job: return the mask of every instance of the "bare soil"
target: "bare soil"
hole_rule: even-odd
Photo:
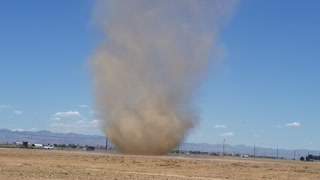
[[[166,156],[160,157],[121,155],[92,152],[54,150],[16,149],[0,149],[0,179],[18,180],[23,179],[81,179],[110,179],[114,180],[131,179],[140,179],[144,180],[155,179],[167,180],[168,179],[183,180],[188,179],[219,180],[224,179],[247,180],[269,179],[290,180],[298,179],[301,180],[320,180],[320,163],[316,162],[305,162],[286,160],[271,160],[231,158],[219,159],[221,158],[203,157],[199,158],[195,157],[190,158],[182,157],[170,157]]]

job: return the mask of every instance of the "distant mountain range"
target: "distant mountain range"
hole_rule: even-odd
[[[257,147],[242,145],[231,145],[225,144],[224,150],[226,154],[227,153],[232,154],[249,155],[253,156],[255,154],[256,157],[261,156],[268,157],[292,159],[298,159],[302,156],[306,156],[309,154],[316,155],[320,155],[320,151],[309,150],[305,149],[290,150],[284,149],[279,149],[269,148]],[[211,152],[215,152],[219,153],[223,152],[223,144],[212,144],[200,143],[202,144],[196,143],[182,143],[184,144],[180,145],[180,150],[194,151]]]
[[[106,143],[106,139],[104,136],[94,135],[87,135],[71,133],[55,133],[48,131],[39,131],[35,132],[27,131],[13,131],[6,129],[0,129],[0,143],[4,143],[9,142],[9,143],[26,141],[31,143],[50,144],[77,144],[81,145],[102,146],[104,147]],[[255,147],[250,146],[242,145],[231,145],[225,144],[224,148],[226,153],[235,154],[244,154],[253,155],[255,150],[255,155],[260,156],[277,157],[282,158],[293,159],[295,156],[296,160],[302,156],[306,156],[309,154],[320,155],[320,151],[316,151],[304,149],[298,150],[275,149],[271,148]],[[180,150],[191,151],[214,152],[219,153],[223,151],[223,144],[216,144],[194,143],[182,143],[179,147]],[[114,146],[110,141],[107,146]]]
[[[25,141],[30,143],[47,144],[64,144],[68,145],[69,144],[99,146],[105,146],[106,142],[106,138],[104,136],[92,135],[86,135],[71,133],[55,133],[48,131],[42,130],[44,131],[38,131],[34,132],[28,131],[13,131],[6,129],[0,129],[0,143],[10,142],[8,143],[16,142],[20,142]]]

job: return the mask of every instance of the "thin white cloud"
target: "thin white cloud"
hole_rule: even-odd
[[[275,128],[282,128],[282,126],[280,125],[276,125]]]
[[[66,131],[70,132],[70,130],[73,130],[74,132],[78,132],[82,130],[84,130],[90,128],[96,129],[99,128],[100,120],[94,120],[90,121],[81,120],[70,123],[54,123],[50,124],[50,128],[57,129],[60,131]]]
[[[55,120],[58,120],[58,118],[62,119],[63,118],[80,118],[81,116],[81,114],[77,111],[69,111],[67,112],[58,112],[53,115],[52,118],[53,120],[55,117]]]
[[[285,125],[288,127],[299,127],[302,125],[298,122],[292,122],[294,123],[289,123]]]
[[[51,129],[52,128],[56,128],[65,127],[65,124],[63,123],[54,123],[50,124]]]
[[[97,115],[101,113],[100,112],[96,110],[92,110],[87,113],[92,114],[93,114]]]
[[[34,132],[36,131],[36,128],[30,128],[29,131]]]
[[[78,105],[78,107],[83,108],[88,108],[90,106],[86,105]]]
[[[214,128],[218,129],[227,128],[227,126],[223,125],[214,125]]]
[[[56,121],[61,120],[61,118],[59,117],[54,117],[52,118],[51,119],[51,120]]]
[[[80,121],[75,122],[75,126],[76,125],[83,128],[98,128],[100,123],[100,122],[99,120],[85,121],[80,120]]]
[[[225,137],[230,137],[234,136],[234,133],[232,132],[226,132],[228,133],[223,133],[219,135]]]
[[[21,132],[24,131],[24,130],[20,128],[15,128],[17,129],[11,129],[11,131],[17,131]]]
[[[4,110],[11,107],[10,105],[0,105],[0,113],[3,109]]]
[[[17,110],[12,112],[15,114],[19,114],[18,115],[22,114],[22,112]]]
[[[101,120],[96,119],[91,122],[98,125],[101,123]]]

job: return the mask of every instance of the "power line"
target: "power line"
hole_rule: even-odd
[[[225,150],[225,138],[223,141],[223,156],[224,158]]]
[[[254,160],[255,158],[255,151],[256,153],[255,143],[254,145]]]
[[[108,137],[106,135],[106,152],[108,149]]]

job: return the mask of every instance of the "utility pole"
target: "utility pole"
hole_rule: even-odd
[[[277,160],[278,158],[278,146],[277,148]]]
[[[296,151],[294,149],[294,160],[296,160]]]
[[[108,151],[108,137],[106,135],[106,151]]]
[[[223,156],[224,158],[225,150],[225,138],[223,141]]]
[[[256,148],[255,150],[255,144],[254,147],[254,160],[255,158],[255,152]]]

